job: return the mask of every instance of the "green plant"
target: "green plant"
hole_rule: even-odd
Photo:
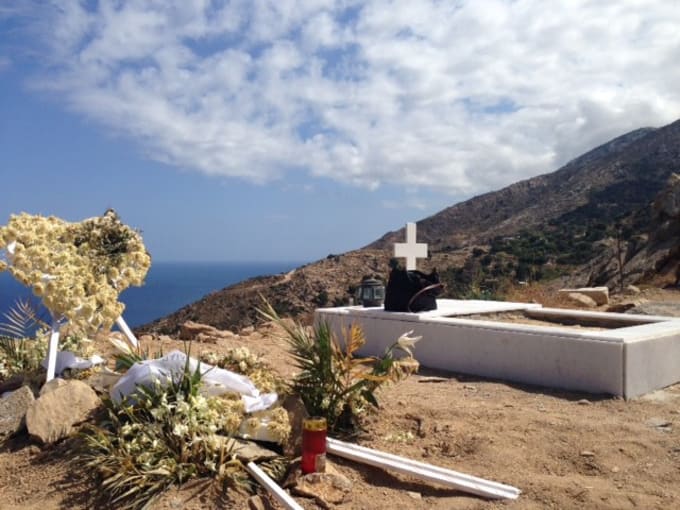
[[[167,385],[156,384],[150,388],[141,386],[136,393],[119,404],[105,401],[107,418],[98,425],[90,425],[85,428],[79,458],[86,468],[94,470],[101,479],[101,484],[109,503],[124,509],[145,508],[171,484],[180,484],[196,476],[211,476],[226,484],[236,483],[246,475],[239,461],[234,457],[231,436],[237,430],[242,418],[243,406],[241,399],[233,395],[225,398],[205,397],[199,393],[202,378],[200,367],[191,372],[188,360],[180,376],[172,379]]]
[[[110,337],[109,340],[112,345],[119,351],[114,355],[115,363],[115,369],[118,371],[122,370],[125,371],[137,362],[143,361],[149,359],[157,359],[163,356],[163,352],[162,345],[158,351],[152,353],[148,347],[143,350],[139,343],[135,349],[128,343],[120,340],[114,337]]]
[[[0,324],[0,378],[8,377],[20,373],[34,372],[41,369],[40,363],[44,358],[47,351],[47,342],[43,330],[49,326],[38,317],[36,310],[29,301],[20,299],[11,307],[9,311],[3,314],[6,320]]]
[[[281,319],[269,303],[265,302],[265,308],[259,312],[268,320],[277,322],[286,333],[290,350],[300,371],[292,383],[292,390],[300,396],[308,412],[312,415],[325,417],[330,431],[348,433],[354,432],[359,427],[358,418],[370,407],[379,408],[375,392],[384,383],[397,381],[418,370],[418,363],[412,356],[412,348],[418,339],[403,335],[379,357],[357,358],[354,353],[366,343],[362,330],[356,324],[345,330],[342,342],[338,341],[328,324],[322,323],[313,328],[306,328],[297,323],[291,324]],[[395,351],[400,351],[407,356],[400,359],[395,357]]]
[[[277,441],[283,442],[291,432],[286,411],[279,407],[245,415],[243,399],[238,394],[230,393],[220,396],[207,396],[202,394],[203,378],[208,372],[198,363],[194,369],[190,368],[190,346],[186,346],[187,360],[180,374],[174,374],[162,383],[158,381],[151,387],[139,386],[136,392],[118,404],[106,400],[106,418],[98,424],[85,426],[78,458],[85,467],[99,475],[107,505],[125,509],[146,508],[170,485],[183,483],[195,477],[211,477],[225,489],[236,486],[248,489],[250,483],[247,472],[237,457],[236,444],[232,437],[244,429],[248,431],[254,430],[264,424]],[[263,362],[243,348],[224,357],[226,363],[236,363],[236,367],[255,371],[264,369]],[[281,457],[260,466],[271,476],[281,475],[289,463]],[[125,352],[134,352],[123,344]]]

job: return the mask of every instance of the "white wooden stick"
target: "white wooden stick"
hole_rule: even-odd
[[[58,321],[53,321],[51,327],[51,332],[48,347],[48,361],[46,382],[48,382],[55,378],[56,360],[60,333],[59,332],[60,326]]]
[[[436,482],[466,492],[493,499],[516,499],[521,491],[517,488],[439,467],[416,461],[403,457],[343,442],[329,438],[327,442],[327,451],[332,454],[378,467],[391,469],[401,473],[417,477],[429,481]]]
[[[263,485],[282,506],[287,510],[305,510],[299,504],[278,485],[263,471],[253,462],[249,462],[246,466],[247,469],[259,483]]]
[[[138,348],[138,340],[125,321],[121,315],[116,321],[116,323],[123,333],[127,339],[134,348]]]

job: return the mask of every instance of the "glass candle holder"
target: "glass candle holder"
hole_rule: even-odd
[[[302,445],[302,451],[301,470],[303,474],[318,472],[325,472],[326,451],[327,423],[325,418],[321,417],[311,417],[303,420]]]

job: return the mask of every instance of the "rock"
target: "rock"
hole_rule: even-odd
[[[420,500],[422,499],[422,495],[418,492],[411,491],[407,491],[407,495],[411,498],[416,500]]]
[[[253,326],[249,326],[242,329],[241,330],[239,334],[241,335],[239,336],[245,337],[251,335],[253,332],[254,334],[255,329]]]
[[[598,306],[595,300],[588,296],[580,293],[575,292],[567,293],[567,298],[574,303],[578,304],[578,305],[592,308]]]
[[[283,446],[284,454],[291,457],[297,457],[301,455],[302,447],[302,423],[304,419],[308,417],[307,411],[300,397],[293,395],[287,395],[282,403],[282,407],[287,411],[291,428],[291,432],[288,441]]]
[[[64,384],[42,395],[30,406],[26,414],[26,425],[30,435],[45,444],[53,443],[72,434],[76,425],[86,420],[94,410],[98,408],[101,402],[94,390],[87,384],[78,380],[69,380]]]
[[[666,431],[671,430],[672,422],[663,418],[654,417],[649,419],[645,422],[647,426],[655,428]]]
[[[580,452],[580,455],[584,457],[594,457],[595,455],[595,453],[591,451],[585,450]]]
[[[65,380],[57,377],[46,383],[40,388],[39,396],[42,396],[66,384]]]
[[[563,289],[559,290],[559,293],[563,293],[569,295],[573,293],[581,294],[587,296],[593,300],[597,305],[603,305],[609,303],[609,289],[605,285],[600,287],[587,287],[575,289]]]
[[[578,406],[579,405],[591,405],[591,402],[589,400],[585,399],[581,399],[577,401]]]
[[[648,301],[640,303],[634,308],[626,312],[634,315],[635,314],[680,317],[680,305],[675,302]]]
[[[607,307],[606,311],[613,313],[625,313],[632,309],[638,305],[635,303],[629,302],[625,303],[614,304]]]
[[[325,508],[330,508],[330,505],[335,505],[345,502],[349,499],[353,484],[347,477],[338,474],[324,473],[310,473],[299,478],[297,485],[291,490],[300,496],[312,497]]]
[[[267,510],[267,506],[265,506],[265,500],[261,496],[257,495],[249,498],[248,501],[248,510]]]
[[[0,399],[0,441],[22,430],[25,425],[25,417],[28,410],[35,400],[33,393],[28,386],[23,386],[1,398]]]
[[[193,340],[200,334],[211,336],[219,336],[216,328],[212,326],[191,321],[186,321],[180,326],[179,339],[184,340]]]
[[[234,439],[235,445],[233,452],[241,461],[245,463],[257,461],[261,461],[276,458],[280,456],[278,453],[263,447],[252,441]]]
[[[148,334],[144,334],[139,337],[139,341],[142,342],[150,342],[154,340],[153,336]]]
[[[24,385],[25,378],[24,374],[17,374],[6,380],[0,383],[0,396],[6,393],[14,391],[18,389]]]
[[[641,291],[638,287],[631,284],[626,287],[625,292],[627,294],[631,294],[636,295],[641,293]]]
[[[201,332],[195,336],[193,340],[200,343],[207,343],[216,344],[219,339],[220,338],[214,335]]]

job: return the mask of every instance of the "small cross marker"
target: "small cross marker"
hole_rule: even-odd
[[[406,258],[406,270],[415,270],[417,258],[427,258],[428,248],[426,243],[416,243],[416,223],[406,223],[406,243],[395,243],[394,248],[394,257]]]

